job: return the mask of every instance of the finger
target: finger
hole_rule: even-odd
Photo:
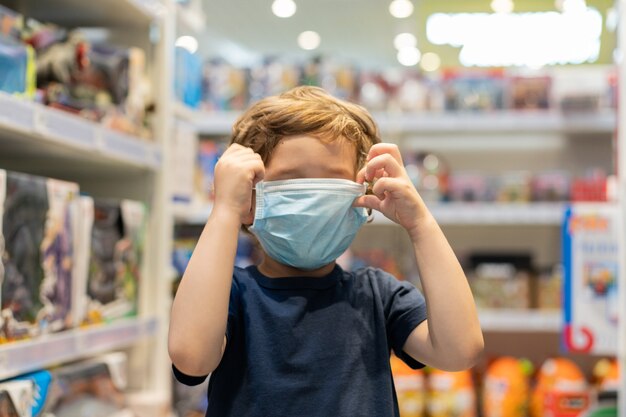
[[[253,173],[254,175],[252,180],[253,182],[253,186],[254,186],[264,178],[265,174],[265,168],[262,162],[263,161],[253,161],[249,162],[249,168]]]
[[[397,145],[389,143],[380,143],[373,145],[370,149],[368,154],[367,161],[369,161],[380,155],[384,154],[388,154],[392,156],[400,165],[403,165],[401,154],[399,149]]]
[[[229,155],[242,154],[252,154],[255,152],[251,148],[237,144],[231,144],[227,149],[224,153],[224,154],[228,153]]]
[[[381,200],[377,197],[373,195],[365,195],[357,198],[353,203],[353,207],[362,207],[376,210],[380,211]]]
[[[373,194],[379,198],[379,199],[384,200],[388,194],[392,193],[397,190],[402,183],[402,181],[396,178],[388,177],[384,177],[377,180],[374,184],[372,190]]]
[[[370,180],[377,178],[384,177],[383,173],[387,173],[391,177],[400,177],[404,173],[404,169],[392,155],[388,154],[383,154],[375,157],[368,162],[366,166],[365,179]]]
[[[357,173],[356,180],[357,183],[362,184],[365,182],[365,176],[366,168],[364,167]]]

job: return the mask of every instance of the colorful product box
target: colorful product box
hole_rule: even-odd
[[[0,343],[34,337],[46,333],[59,331],[74,326],[73,310],[75,294],[72,287],[77,273],[78,205],[78,184],[0,170],[0,215],[2,219],[1,234],[3,238],[2,257],[2,268],[0,272],[2,311],[0,318]]]
[[[91,257],[86,291],[87,297],[86,315],[83,319],[84,324],[111,320],[136,315],[140,280],[140,269],[143,252],[147,212],[144,203],[128,200],[94,200],[94,218],[91,239]]]
[[[33,383],[29,381],[21,380],[15,381],[8,381],[0,383],[0,417],[34,417],[31,410],[31,405],[33,397]]]

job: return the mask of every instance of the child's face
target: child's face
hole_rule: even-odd
[[[265,180],[270,181],[303,178],[331,178],[346,179],[354,181],[356,177],[356,157],[355,146],[347,140],[338,139],[329,143],[311,136],[303,135],[283,138],[274,149],[268,162],[265,167]]]

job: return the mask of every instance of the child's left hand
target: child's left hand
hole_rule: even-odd
[[[417,236],[420,224],[426,219],[430,218],[430,214],[419,194],[410,180],[404,167],[400,151],[396,145],[387,143],[380,143],[372,146],[368,154],[366,166],[358,172],[356,182],[361,183],[367,182],[373,185],[372,190],[373,194],[361,196],[355,200],[354,206],[373,209],[381,212],[388,218],[404,227],[411,237]]]

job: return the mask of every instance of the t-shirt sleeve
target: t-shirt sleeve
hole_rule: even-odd
[[[176,380],[185,385],[191,386],[195,386],[200,384],[204,382],[208,375],[198,376],[192,376],[188,375],[177,369],[173,363],[172,368],[174,376],[175,376]]]
[[[226,330],[226,349],[230,341],[232,341],[236,331],[236,324],[238,319],[239,301],[239,287],[234,275],[233,278],[229,300],[228,316]],[[204,382],[209,375],[195,376],[188,375],[179,370],[173,363],[172,365],[172,370],[176,379],[183,384],[190,386],[198,385]],[[236,267],[235,274],[238,272]]]
[[[408,282],[399,280],[381,270],[377,270],[378,278],[382,286],[381,291],[385,312],[387,335],[390,346],[398,357],[413,369],[418,369],[425,366],[403,351],[403,347],[408,337],[413,330],[427,318],[427,313],[425,299],[421,292],[413,285]]]

